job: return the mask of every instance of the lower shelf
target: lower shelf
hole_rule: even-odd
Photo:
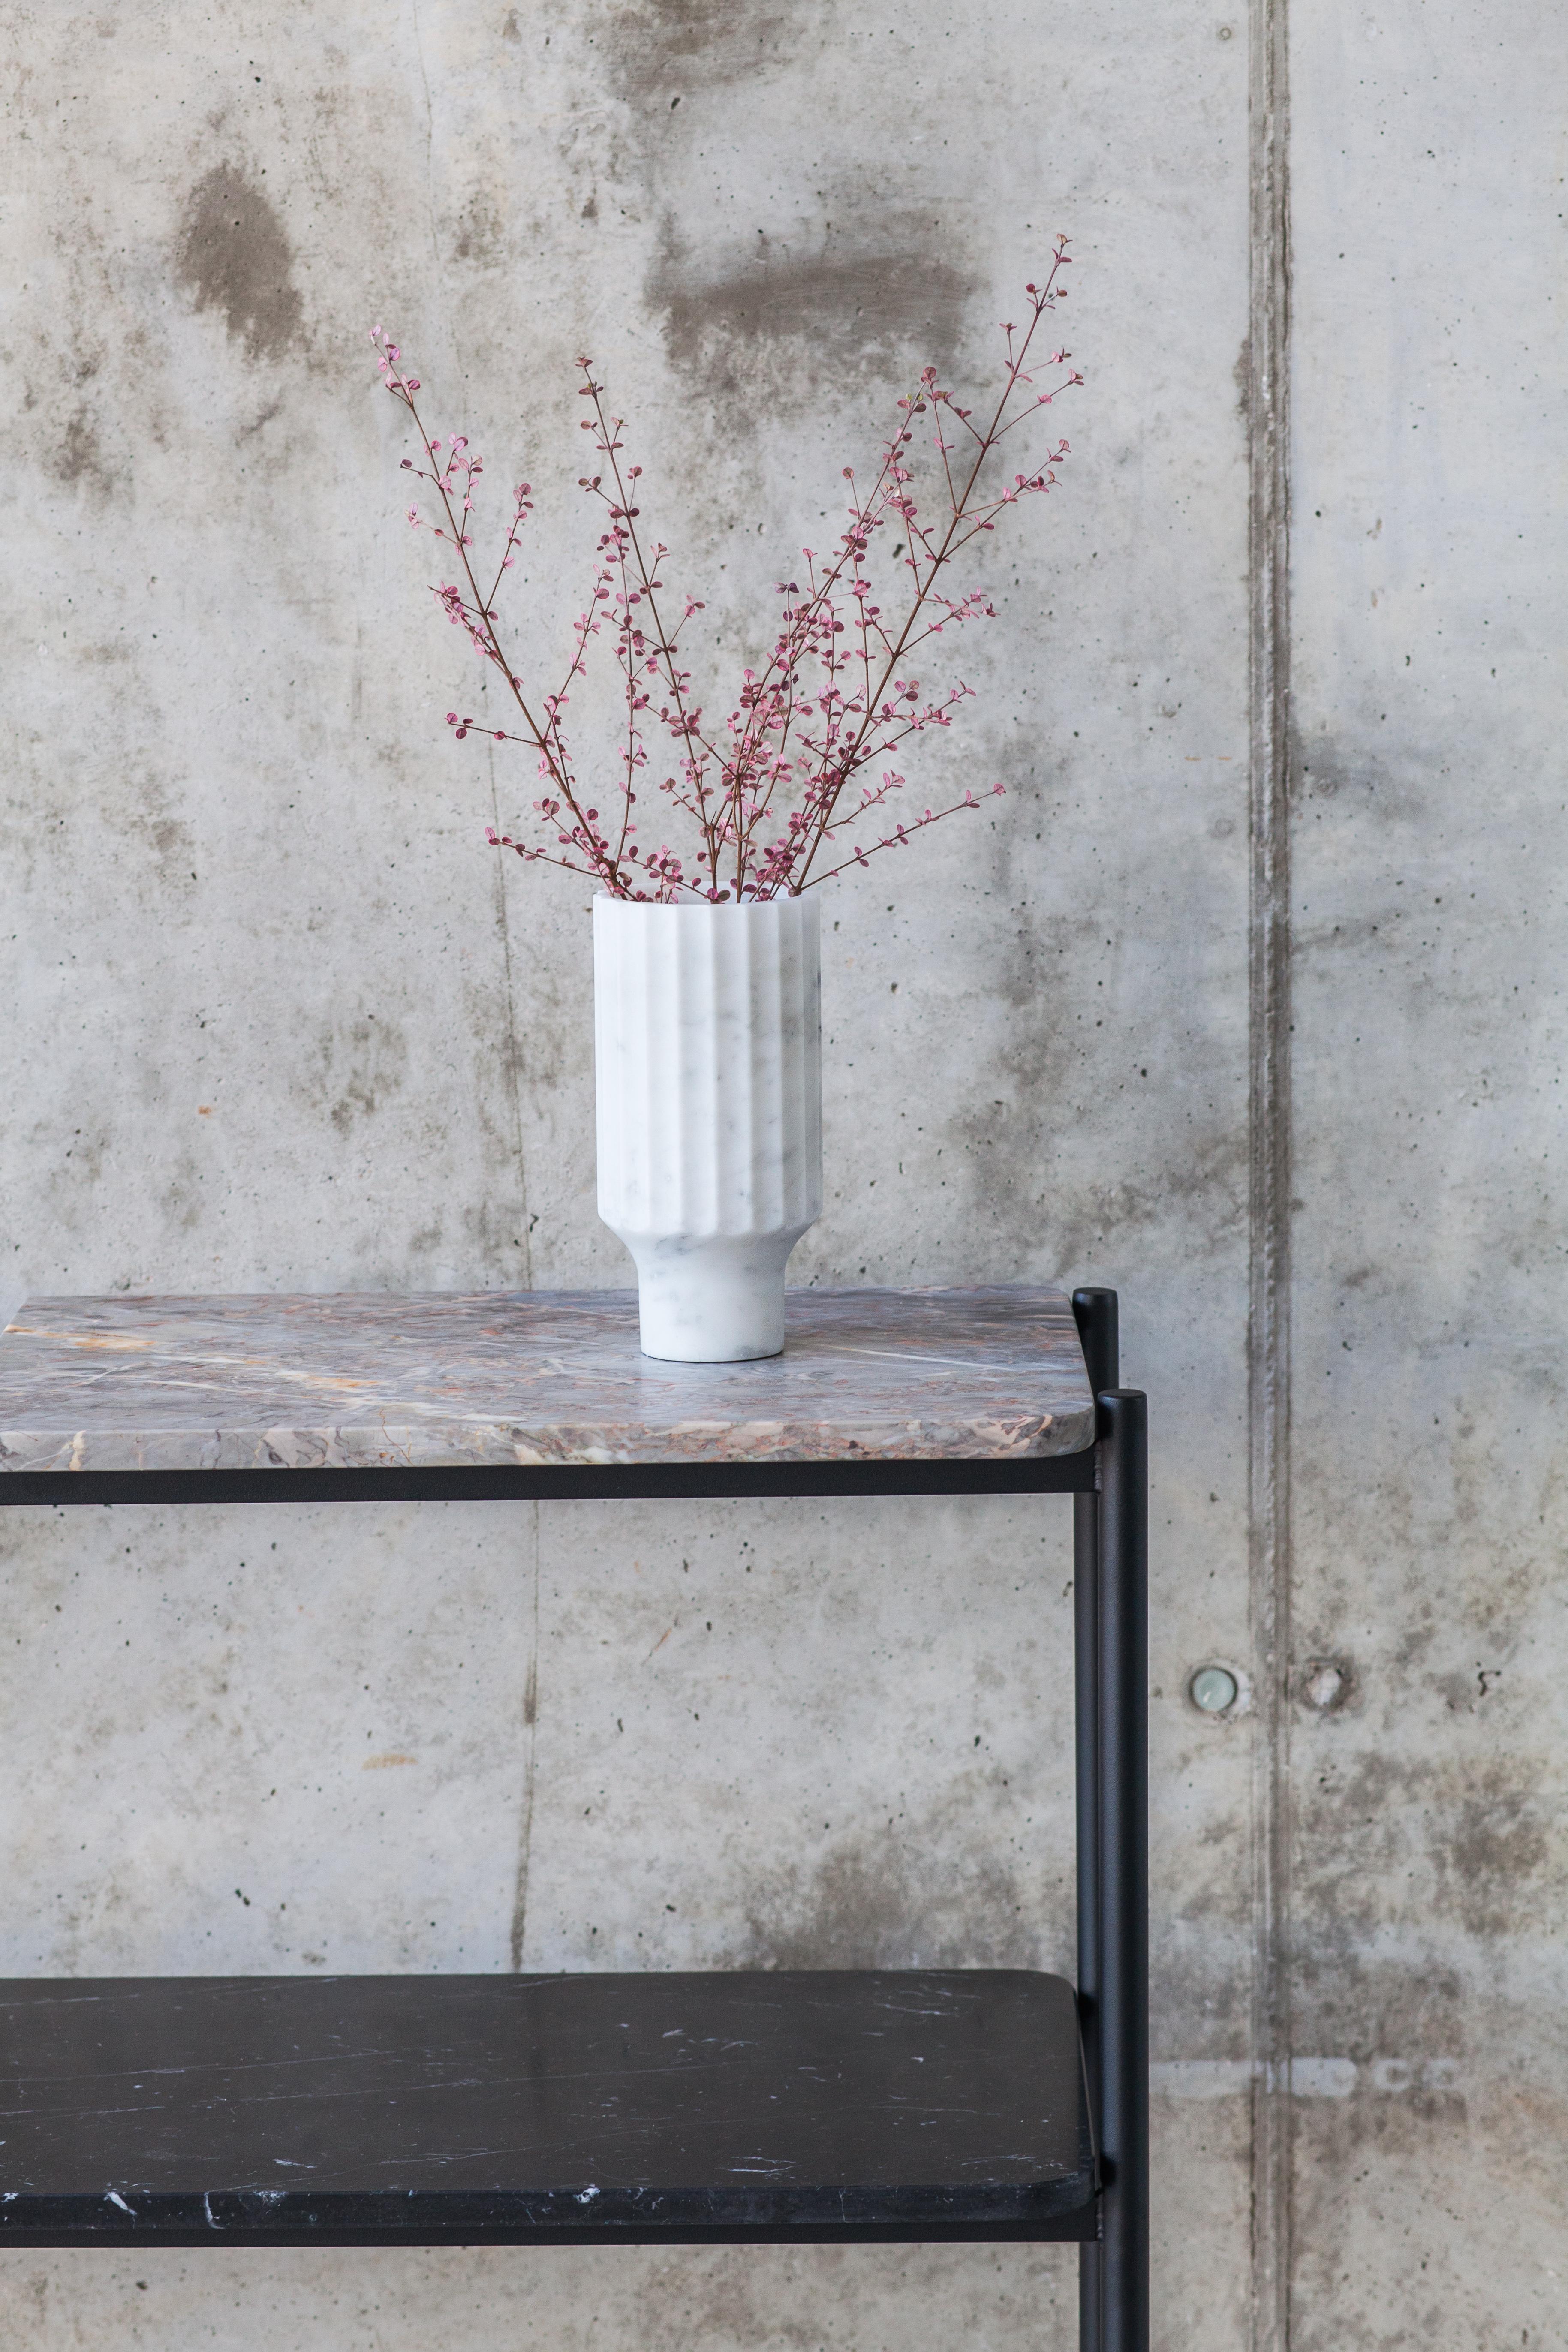
[[[76,2244],[1073,2241],[1095,2235],[1097,2183],[1072,1990],[1059,1978],[1023,1971],[0,1980],[0,2244]]]

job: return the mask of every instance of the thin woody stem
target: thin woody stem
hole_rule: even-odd
[[[874,706],[879,702],[892,678],[933,580],[952,551],[952,539],[994,440],[1061,263],[1059,254],[1043,292],[1034,298],[1034,315],[1016,356],[1010,356],[1004,389],[970,472],[961,500],[954,505],[953,515],[922,585],[918,583],[915,601],[889,657],[878,687],[852,739],[849,760],[844,766],[844,781],[859,763],[860,750],[872,721]],[[805,888],[824,832],[820,827],[802,864],[795,889]],[[843,786],[841,782],[827,806],[829,818]]]
[[[416,478],[435,489],[467,586],[436,590],[445,611],[506,679],[526,733],[481,728],[490,738],[532,746],[546,789],[534,809],[557,832],[562,854],[504,838],[502,845],[630,898],[763,899],[823,882],[975,801],[973,794],[868,842],[846,832],[882,809],[905,779],[886,769],[879,784],[867,779],[867,764],[932,726],[945,727],[970,689],[962,683],[925,695],[905,665],[936,634],[993,612],[983,590],[941,595],[936,585],[956,556],[1026,495],[1054,488],[1065,439],[1033,474],[981,499],[981,482],[1000,440],[1081,375],[1074,373],[1026,404],[1031,352],[1069,255],[1059,241],[1043,287],[1026,289],[1031,307],[1022,331],[1006,326],[1004,377],[993,407],[978,425],[928,367],[900,409],[868,490],[847,470],[847,520],[826,560],[803,548],[805,590],[780,583],[785,609],[759,673],[749,671],[721,730],[706,730],[677,642],[700,605],[689,596],[679,624],[667,629],[661,609],[665,546],[640,539],[636,504],[641,467],[622,467],[624,420],[610,415],[588,360],[580,362],[604,472],[582,483],[611,509],[587,609],[576,619],[566,677],[538,714],[501,646],[495,605],[531,506],[526,481],[514,491],[500,556],[488,595],[479,589],[468,530],[483,462],[458,435],[442,467],[390,338],[374,331],[387,386],[410,412],[429,468]],[[579,791],[564,731],[564,710],[595,638],[613,622],[614,655],[623,672],[626,715],[618,813],[609,809],[605,830]],[[631,811],[649,760],[648,726],[657,698],[658,721],[679,752],[658,790],[696,829],[700,845],[690,873],[672,846],[643,847]],[[894,517],[901,521],[908,589],[884,620],[871,576],[874,537]],[[928,520],[915,503],[936,469],[915,452],[915,419],[929,409],[944,499]],[[824,849],[842,839],[845,854],[823,868]],[[475,725],[453,719],[459,740]]]
[[[711,758],[718,756],[710,743],[688,723],[684,697],[673,644],[668,638],[659,617],[654,590],[630,510],[631,504],[617,460],[615,436],[604,411],[601,390],[589,377],[589,388],[599,429],[599,446],[610,464],[619,502],[620,516],[629,538],[654,628],[658,652],[662,660],[666,681],[688,746],[694,737]],[[705,817],[701,821],[714,888],[718,888],[718,847],[711,822]]]
[[[570,774],[560,742],[558,721],[551,721],[556,740],[554,748],[541,730],[501,649],[490,613],[481,596],[468,559],[464,532],[453,509],[443,474],[412,394],[402,385],[398,391],[412,415],[431,466],[437,469],[433,477],[474,602],[474,608],[483,625],[490,658],[504,676],[533,740],[545,759],[563,798],[584,834],[592,839],[591,830],[577,804]],[[618,875],[600,865],[600,878],[619,880]]]

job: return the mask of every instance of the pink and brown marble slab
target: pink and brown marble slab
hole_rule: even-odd
[[[784,1355],[746,1364],[691,1365],[656,1361],[639,1353],[637,1295],[627,1292],[30,1298],[0,1336],[0,1473],[31,1472],[924,1459],[1005,1460],[1078,1452],[1093,1442],[1094,1406],[1068,1297],[1055,1288],[791,1291]]]

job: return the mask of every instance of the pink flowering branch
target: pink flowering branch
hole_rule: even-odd
[[[1069,445],[1060,439],[1029,472],[998,475],[1000,442],[1081,378],[1065,349],[1033,357],[1042,322],[1065,291],[1066,244],[1058,241],[1045,284],[1026,289],[1030,311],[1023,328],[1007,322],[1001,390],[979,422],[927,368],[904,399],[868,488],[847,467],[847,520],[827,556],[803,549],[804,580],[780,582],[780,626],[763,667],[747,670],[723,724],[707,724],[679,645],[700,601],[671,594],[664,576],[668,549],[639,530],[641,467],[625,461],[624,420],[611,414],[586,357],[579,362],[595,463],[579,482],[605,509],[588,598],[573,625],[565,674],[554,692],[526,689],[502,640],[496,604],[533,506],[528,483],[519,484],[495,575],[483,591],[474,564],[471,524],[483,466],[463,436],[429,436],[415,400],[420,387],[381,328],[372,331],[384,383],[413,418],[426,462],[402,461],[435,494],[437,514],[407,516],[450,547],[460,577],[433,589],[449,620],[503,680],[518,722],[502,728],[447,712],[458,740],[472,733],[532,749],[542,791],[532,807],[544,840],[488,833],[492,845],[586,876],[613,896],[656,900],[749,900],[800,892],[981,801],[973,793],[888,828],[888,803],[906,780],[888,761],[915,736],[947,726],[972,689],[961,680],[930,690],[914,672],[914,656],[950,629],[995,614],[989,596],[977,587],[949,593],[943,578],[953,561],[1014,506],[1054,488]],[[624,726],[605,814],[589,803],[567,730],[572,691],[598,637],[606,637],[619,678]],[[692,849],[642,845],[637,814],[654,745],[662,742],[668,771],[657,783],[666,815],[693,827]],[[892,525],[904,587],[894,611],[882,602],[869,562],[879,534]],[[929,513],[916,497],[916,438],[923,434],[936,453],[937,495]]]

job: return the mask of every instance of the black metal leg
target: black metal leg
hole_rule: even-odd
[[[1099,1774],[1100,2133],[1106,2184],[1102,2196],[1100,2352],[1149,2352],[1147,1609],[1147,1401],[1141,1391],[1115,1390],[1100,1394]]]
[[[1079,1495],[1074,1497],[1074,1552],[1078,1934],[1077,1980],[1079,2019],[1091,2113],[1098,2140],[1100,2133],[1100,1929],[1099,1783],[1100,1758],[1099,1652],[1100,1514],[1098,1495]],[[1108,1288],[1082,1287],[1073,1292],[1073,1305],[1092,1391],[1097,1395],[1118,1385],[1118,1294]],[[1101,2352],[1100,2244],[1097,2240],[1079,2247],[1079,2352]]]
[[[1072,1304],[1092,1392],[1096,1397],[1119,1386],[1119,1295],[1112,1287],[1081,1286],[1072,1292]]]
[[[1097,2144],[1100,2137],[1099,2027],[1100,1912],[1099,1855],[1099,1655],[1098,1625],[1100,1522],[1098,1496],[1082,1494],[1074,1497],[1074,1605],[1075,1636],[1078,1948],[1077,1979],[1079,2015],[1091,2116]],[[1079,2352],[1100,2352],[1100,2245],[1097,2238],[1079,2248]]]

